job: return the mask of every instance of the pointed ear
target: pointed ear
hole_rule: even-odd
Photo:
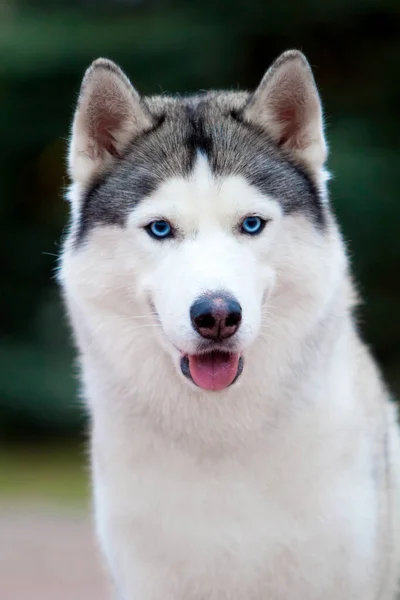
[[[320,170],[327,157],[327,148],[323,133],[322,110],[319,96],[311,69],[307,60],[301,52],[294,50],[283,53],[274,63],[267,72],[245,108],[244,115],[245,120],[255,123],[264,128],[276,143],[284,149],[292,153],[294,158],[305,164],[314,171]]]
[[[106,59],[96,59],[88,69],[83,80],[72,127],[72,134],[69,151],[69,170],[73,181],[85,184],[109,168],[112,162],[121,155],[129,143],[134,137],[152,126],[152,118],[148,110],[142,103],[138,94],[122,71],[112,62]]]

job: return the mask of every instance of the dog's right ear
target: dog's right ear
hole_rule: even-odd
[[[69,170],[72,180],[82,184],[86,184],[108,169],[114,160],[120,156],[134,137],[152,126],[152,116],[141,100],[138,94],[120,68],[111,61],[100,58],[93,62],[84,76],[72,127],[72,134],[69,151]]]

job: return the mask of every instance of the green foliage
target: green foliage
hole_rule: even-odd
[[[58,508],[63,505],[78,506],[88,500],[88,468],[82,447],[75,443],[62,446],[55,444],[44,444],[37,447],[20,445],[18,447],[11,445],[0,449],[0,471],[2,475],[0,489],[0,493],[2,501],[17,503],[29,501],[31,504],[37,502],[57,503]]]
[[[327,132],[331,146],[332,199],[344,231],[365,302],[359,317],[363,331],[382,365],[396,394],[400,392],[400,320],[398,311],[400,296],[400,238],[397,234],[400,215],[398,154],[400,89],[400,4],[391,0],[312,0],[269,3],[243,0],[108,2],[43,2],[36,2],[35,12],[27,3],[10,3],[0,14],[0,121],[1,141],[0,182],[0,259],[2,267],[0,299],[0,436],[58,433],[76,431],[82,425],[70,339],[54,278],[57,253],[69,210],[62,194],[66,184],[65,161],[66,144],[74,105],[83,71],[96,56],[107,56],[119,62],[142,93],[185,92],[212,87],[254,87],[273,58],[289,46],[303,49],[313,64],[326,109]]]

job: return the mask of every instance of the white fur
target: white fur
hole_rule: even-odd
[[[82,192],[88,178],[111,164],[106,154],[80,154],[80,146],[92,148],[84,115],[77,115],[71,149],[71,170],[79,163],[71,190],[72,226],[61,261],[60,276],[80,355],[84,393],[92,419],[91,449],[95,514],[99,539],[120,600],[395,600],[400,554],[399,540],[400,454],[396,416],[372,359],[356,333],[352,315],[355,299],[342,240],[332,216],[323,233],[301,212],[283,216],[278,199],[262,196],[240,176],[216,178],[201,153],[190,179],[169,179],[132,211],[125,228],[101,225],[92,228],[78,248],[74,247]],[[180,352],[195,353],[197,337],[190,324],[189,308],[198,295],[221,288],[234,295],[243,308],[243,321],[235,339],[244,358],[244,370],[238,381],[222,392],[205,392],[188,381],[179,370]],[[259,119],[281,140],[277,84],[289,93],[288,76],[298,82],[296,105],[305,119],[295,120],[301,128],[286,128],[285,148],[307,164],[325,195],[327,176],[322,166],[326,151],[318,96],[308,67],[299,53],[290,53],[274,67],[248,107],[247,119]],[[151,220],[167,218],[177,230],[177,238],[160,243],[149,237],[144,228]],[[257,214],[269,221],[262,235],[252,238],[240,234],[237,226],[249,214]],[[136,97],[124,84],[110,86],[123,95],[123,119],[116,124],[137,123],[124,110],[131,101],[139,111]],[[125,144],[124,127],[111,138]],[[102,62],[102,81],[110,75]],[[307,110],[302,103],[304,97],[311,102]],[[77,113],[86,105],[84,95]]]
[[[133,213],[125,232],[113,227],[95,227],[84,247],[76,251],[67,245],[62,261],[61,276],[81,355],[85,393],[93,419],[92,445],[94,494],[98,536],[121,598],[125,600],[226,600],[321,600],[393,600],[399,549],[394,527],[398,520],[398,496],[394,489],[390,511],[386,505],[389,488],[398,487],[398,438],[389,406],[374,365],[355,334],[350,314],[353,301],[342,243],[333,222],[328,234],[320,234],[303,216],[282,217],[277,201],[262,199],[239,177],[216,182],[201,155],[191,180],[170,180]],[[245,359],[244,373],[236,384],[223,392],[207,393],[191,385],[177,370],[179,350],[192,351],[194,341],[188,318],[190,304],[202,291],[222,286],[236,295],[242,305],[244,321],[241,342]],[[157,243],[140,228],[153,217],[167,217],[183,232],[180,242]],[[253,210],[271,220],[263,236],[250,240],[232,233],[231,226]],[[388,452],[395,464],[387,472],[385,464],[386,434],[393,449]],[[154,303],[162,324],[149,315],[148,296]]]

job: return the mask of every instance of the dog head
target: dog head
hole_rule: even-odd
[[[327,152],[323,132],[321,104],[310,67],[301,52],[288,51],[273,64],[254,93],[213,92],[185,98],[159,97],[142,99],[119,68],[108,60],[98,59],[85,74],[73,124],[69,156],[71,178],[72,224],[63,255],[60,275],[69,305],[91,345],[102,347],[103,354],[127,356],[138,349],[138,337],[154,340],[172,357],[180,377],[205,390],[221,390],[233,384],[246,366],[246,353],[256,342],[268,343],[268,333],[276,329],[292,341],[315,320],[332,293],[337,271],[332,265],[332,255],[337,247],[337,237],[326,199],[326,175],[323,167]]]

